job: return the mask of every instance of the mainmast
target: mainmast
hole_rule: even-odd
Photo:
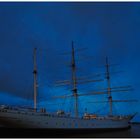
[[[34,63],[34,68],[33,72],[34,78],[34,110],[36,113],[37,105],[37,69],[36,56],[36,52],[37,48],[34,48],[34,53],[33,57],[34,61],[33,59]]]
[[[112,98],[111,91],[110,78],[109,68],[108,57],[106,57],[106,77],[108,86],[107,90],[108,94],[109,105],[110,109],[109,115],[112,115]]]
[[[75,117],[78,117],[78,100],[77,87],[76,74],[76,69],[75,58],[74,45],[73,40],[72,43],[72,66],[71,64],[72,68],[72,79],[73,87],[72,92],[73,90],[73,95],[75,98]]]

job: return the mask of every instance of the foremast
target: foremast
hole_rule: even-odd
[[[34,48],[33,60],[34,62],[34,68],[33,72],[34,78],[34,110],[36,113],[37,107],[37,69],[36,56],[36,52],[37,48]]]
[[[76,69],[75,58],[74,45],[73,40],[72,43],[72,61],[71,65],[72,69],[72,81],[73,87],[72,92],[73,90],[73,95],[75,98],[75,117],[78,117],[78,100],[77,87],[76,74]]]

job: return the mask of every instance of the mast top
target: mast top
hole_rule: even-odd
[[[108,57],[106,55],[106,64],[108,64]]]
[[[72,41],[72,52],[74,52],[74,41]]]

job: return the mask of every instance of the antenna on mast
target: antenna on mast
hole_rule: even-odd
[[[74,45],[73,40],[72,43],[72,65],[71,63],[72,71],[72,79],[73,87],[72,92],[73,90],[73,95],[75,98],[75,117],[78,117],[78,100],[77,87],[76,74],[76,69],[75,58]]]
[[[110,109],[109,115],[112,115],[112,98],[111,91],[110,78],[109,65],[108,61],[108,57],[106,57],[106,77],[108,86],[107,90],[108,94],[109,105]]]
[[[36,113],[37,107],[37,69],[36,56],[36,52],[37,48],[34,48],[34,53],[33,57],[34,61],[33,59],[34,63],[34,68],[33,72],[34,78],[34,110]]]

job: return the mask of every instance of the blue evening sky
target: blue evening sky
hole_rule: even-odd
[[[139,99],[140,97],[139,89],[140,83],[140,75],[139,77],[140,68],[140,3],[122,3],[111,2],[101,3],[67,2],[55,2],[29,3],[31,2],[23,3],[14,2],[12,3],[5,3],[1,2],[0,5],[0,104],[16,105],[31,106],[33,97],[33,47],[37,48],[38,83],[38,107],[44,107],[51,112],[60,109],[67,111],[73,112],[74,106],[74,101],[72,98],[64,99],[52,99],[52,96],[70,94],[71,86],[55,87],[54,84],[56,80],[71,80],[71,68],[69,67],[71,59],[71,55],[62,55],[63,52],[71,52],[71,42],[73,39],[76,52],[77,76],[89,76],[98,73],[105,73],[105,57],[108,56],[110,64],[118,64],[111,67],[110,71],[112,71],[111,80],[111,86],[118,86],[131,85],[135,90],[128,92],[118,92],[112,93],[114,99]],[[92,104],[87,102],[92,101],[107,100],[107,95],[100,96],[83,96],[79,97],[79,113],[82,115],[87,107],[87,112],[94,113],[104,114],[108,112],[108,104]],[[140,102],[134,103],[131,102],[127,103],[113,103],[114,113],[127,114],[138,112],[140,113]],[[78,93],[80,94],[106,87],[106,81],[104,80],[104,82],[92,83],[78,85]],[[104,75],[93,79],[105,79]],[[113,72],[121,71],[123,72],[113,74]],[[77,49],[87,48],[80,51]],[[140,121],[138,116],[136,120]]]

